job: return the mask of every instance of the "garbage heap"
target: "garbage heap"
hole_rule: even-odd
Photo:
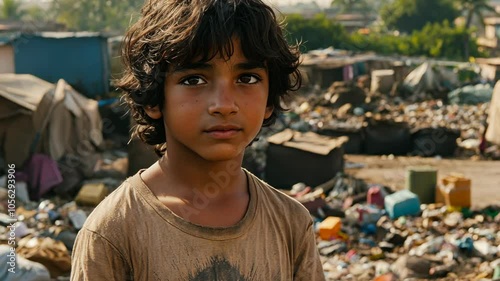
[[[314,188],[298,183],[287,193],[303,204],[311,213],[315,222],[315,229],[318,235],[318,248],[327,280],[500,280],[500,206],[491,206],[478,210],[470,209],[470,192],[467,188],[468,179],[455,175],[446,176],[436,189],[435,198],[427,192],[413,193],[411,184],[409,189],[393,192],[384,186],[366,183],[351,176],[340,173],[331,180]],[[437,203],[424,204],[420,202],[432,201]]]
[[[398,155],[439,156],[445,157],[478,155],[482,152],[480,146],[484,133],[489,107],[489,101],[485,98],[479,99],[474,103],[470,99],[464,100],[457,98],[457,94],[451,92],[454,104],[448,104],[440,99],[433,99],[417,102],[397,96],[377,94],[369,94],[352,82],[335,82],[326,92],[319,94],[308,94],[304,93],[296,96],[289,106],[291,110],[283,115],[278,126],[282,126],[303,132],[310,131],[329,136],[349,136],[349,141],[345,146],[346,153],[357,154],[387,155],[391,154]],[[487,88],[491,99],[492,88],[488,86],[477,85],[480,89]]]
[[[59,165],[38,165],[36,169],[31,171],[26,180],[22,180],[23,172],[16,173],[16,202],[14,211],[13,206],[8,204],[9,193],[6,184],[6,176],[0,177],[0,262],[6,266],[4,271],[0,272],[0,280],[11,281],[19,280],[32,281],[69,280],[71,265],[71,252],[78,232],[91,212],[107,195],[118,187],[126,177],[127,167],[127,160],[122,150],[108,150],[100,155],[91,177],[82,180],[72,174],[71,169],[60,169],[63,176],[49,177],[50,173],[41,173],[42,179],[33,176],[38,170],[49,167],[54,167],[54,172]],[[7,271],[11,256],[15,258],[15,275]],[[36,158],[48,159],[44,155],[35,154]],[[15,246],[15,256],[10,249]],[[54,178],[59,179],[56,183]]]

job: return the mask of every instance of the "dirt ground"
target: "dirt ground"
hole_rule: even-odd
[[[376,183],[385,185],[395,190],[404,189],[407,167],[411,166],[428,165],[438,168],[438,181],[443,177],[450,173],[461,173],[472,180],[472,208],[479,208],[491,205],[500,205],[500,161],[467,160],[431,158],[411,157],[399,157],[356,155],[346,155],[345,159],[347,163],[363,164],[364,168],[346,168],[346,172],[359,178],[363,179],[368,183]]]

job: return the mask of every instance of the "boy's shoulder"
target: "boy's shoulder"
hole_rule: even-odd
[[[258,192],[262,194],[262,203],[268,207],[272,210],[276,211],[283,215],[288,217],[293,216],[295,220],[312,221],[312,219],[309,212],[300,202],[279,190],[273,187],[249,172],[248,173],[253,181]]]
[[[140,199],[137,193],[134,189],[134,177],[138,176],[137,174],[125,180],[117,189],[112,192],[98,204],[85,221],[84,228],[93,232],[103,235],[120,231],[130,226],[129,222],[132,223],[140,219],[139,208]]]

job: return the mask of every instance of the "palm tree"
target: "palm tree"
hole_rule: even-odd
[[[466,16],[465,29],[468,31],[472,23],[472,19],[475,15],[479,19],[483,26],[485,25],[484,20],[485,16],[485,12],[491,12],[496,15],[500,15],[496,11],[494,7],[489,4],[490,0],[458,0],[458,4],[462,13]],[[467,61],[469,57],[469,44],[470,38],[467,32],[464,42],[464,57]]]
[[[8,19],[17,20],[21,19],[25,12],[21,8],[21,4],[19,1],[15,0],[3,0],[3,4],[0,7],[0,18]]]

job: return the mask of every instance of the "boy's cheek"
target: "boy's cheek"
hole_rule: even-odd
[[[265,114],[264,119],[268,119],[272,114],[274,109],[274,106],[268,106],[267,108],[266,106],[266,110]]]

